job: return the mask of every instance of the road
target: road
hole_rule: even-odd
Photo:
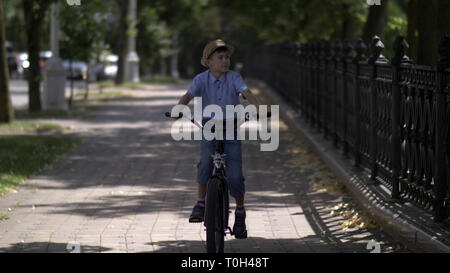
[[[10,81],[10,90],[12,102],[15,109],[23,109],[27,108],[28,104],[28,89],[27,80],[15,79]],[[85,89],[85,81],[74,81],[74,89]],[[70,93],[70,81],[66,81],[66,98]],[[43,82],[41,82],[41,95],[43,91]]]

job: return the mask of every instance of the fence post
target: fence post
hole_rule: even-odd
[[[446,145],[448,126],[447,108],[446,90],[449,86],[448,78],[446,80],[446,71],[450,66],[450,40],[448,36],[441,38],[439,45],[439,52],[440,58],[437,63],[436,72],[436,83],[437,88],[436,93],[436,116],[435,139],[435,163],[434,184],[435,196],[436,196],[433,208],[434,208],[434,221],[441,222],[448,217],[448,208],[445,208],[444,203],[447,193],[447,177],[446,154],[447,150]]]
[[[392,68],[392,92],[391,99],[392,97],[391,112],[391,151],[392,155],[391,162],[392,187],[391,196],[392,199],[400,199],[400,185],[399,181],[401,164],[401,151],[400,128],[400,110],[401,106],[400,73],[400,68],[402,64],[412,63],[406,55],[405,57],[405,51],[409,46],[404,37],[400,35],[398,35],[393,45],[395,54],[391,61]]]
[[[305,70],[305,44],[301,44],[300,47],[300,52],[298,56],[299,68],[299,76],[300,80],[299,84],[300,100],[301,114],[304,119],[306,115],[305,103],[306,105],[305,96],[305,85],[306,77],[304,76]]]
[[[361,153],[360,149],[361,143],[361,125],[360,112],[361,106],[360,108],[361,101],[360,86],[359,79],[361,66],[360,63],[368,61],[364,53],[366,52],[367,48],[365,44],[362,39],[358,39],[354,47],[357,55],[353,58],[353,62],[356,66],[355,77],[355,91],[354,102],[355,110],[354,108],[355,114],[355,136],[354,151],[354,155],[355,159],[354,164],[355,167],[359,167],[361,160]]]
[[[332,92],[331,90],[333,101],[332,105],[333,127],[333,144],[336,148],[338,144],[337,125],[337,71],[338,63],[340,59],[341,55],[340,50],[341,52],[341,44],[337,41],[336,40],[333,47],[334,51],[333,60],[333,77]]]
[[[378,173],[377,152],[377,123],[376,125],[377,117],[377,108],[376,110],[377,102],[376,82],[377,74],[377,63],[385,63],[386,59],[380,54],[384,46],[379,37],[375,35],[372,40],[371,47],[370,45],[371,55],[369,59],[369,64],[371,67],[371,71],[370,92],[371,96],[370,111],[370,149],[371,171],[370,179],[376,184],[378,184],[376,178]]]
[[[318,132],[323,132],[324,124],[325,121],[323,117],[325,106],[324,108],[325,103],[324,98],[325,100],[325,93],[324,91],[325,83],[323,80],[324,73],[322,64],[324,59],[324,50],[322,42],[317,42],[316,45],[317,66],[316,67],[316,88],[317,98],[316,102],[317,116],[317,124]]]
[[[295,73],[293,75],[295,78],[295,85],[293,93],[295,98],[295,104],[298,109],[300,109],[300,113],[301,111],[301,101],[300,86],[301,82],[300,73],[300,55],[301,53],[300,44],[295,42],[293,55],[295,59],[295,70],[294,68]]]
[[[323,42],[323,56],[324,68],[323,72],[325,76],[325,79],[323,83],[323,91],[324,97],[323,95],[324,103],[323,111],[324,113],[324,122],[323,126],[324,130],[324,138],[327,139],[329,134],[330,129],[330,125],[329,120],[331,116],[330,114],[331,108],[331,102],[332,102],[330,94],[330,78],[329,69],[328,67],[330,63],[331,58],[330,57],[330,44],[328,41],[324,41],[326,42]]]
[[[317,83],[316,79],[317,75],[318,59],[318,48],[316,43],[312,43],[311,46],[311,61],[312,59],[311,66],[311,87],[310,91],[312,96],[312,116],[311,114],[312,120],[311,127],[314,128],[317,124],[318,126],[317,113],[317,103],[318,99],[317,88]]]
[[[304,47],[304,67],[303,65],[304,70],[304,74],[305,78],[304,89],[303,91],[305,100],[305,116],[306,122],[310,124],[311,122],[311,112],[310,91],[310,80],[311,76],[310,65],[310,44],[305,44]]]
[[[342,75],[343,81],[343,86],[342,93],[343,97],[342,102],[343,127],[343,155],[346,156],[348,155],[349,147],[349,142],[348,137],[349,139],[348,130],[349,126],[348,117],[348,111],[347,107],[348,103],[348,89],[347,82],[346,77],[347,79],[348,64],[351,59],[351,52],[353,48],[350,42],[344,41],[342,49],[343,53],[341,61],[342,61],[343,67]]]

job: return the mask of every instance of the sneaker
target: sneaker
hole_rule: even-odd
[[[191,215],[189,219],[189,222],[192,223],[199,223],[204,221],[205,210],[205,206],[204,205],[202,206],[197,203],[194,207]]]
[[[233,227],[233,231],[235,238],[239,239],[243,239],[247,238],[247,233],[245,221],[246,217],[245,209],[240,212],[236,211],[235,214],[235,222]]]

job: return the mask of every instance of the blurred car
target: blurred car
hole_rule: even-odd
[[[26,75],[30,66],[30,62],[28,58],[28,53],[26,52],[22,52],[17,54],[17,73],[22,76]],[[40,61],[41,62],[39,62],[41,70],[43,70],[45,66],[46,61],[51,58],[53,52],[49,51],[42,51],[39,53]]]
[[[66,72],[66,77],[67,79],[80,80],[86,80],[87,78],[88,67],[86,63],[81,61],[72,61],[72,64],[71,62],[67,60],[63,60],[63,65]]]
[[[100,81],[109,79],[113,79],[117,75],[118,67],[118,56],[116,55],[107,55],[104,59],[103,63],[97,64],[94,68],[96,76],[97,81]]]

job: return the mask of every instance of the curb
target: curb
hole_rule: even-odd
[[[247,78],[246,82],[259,88],[265,94],[272,104],[278,104],[283,111],[280,111],[280,118],[302,136],[344,183],[353,198],[355,198],[363,210],[370,214],[384,231],[402,243],[406,245],[409,250],[416,252],[427,252],[450,253],[450,243],[443,235],[439,236],[434,235],[408,220],[408,214],[391,208],[396,205],[391,202],[389,192],[381,185],[375,186],[367,182],[366,175],[352,166],[349,160],[344,157],[330,142],[325,141],[322,134],[313,131],[309,127],[300,117],[300,113],[296,111],[275,91],[265,83],[255,78]],[[423,216],[424,212],[416,208],[409,208],[411,214],[418,216]]]

